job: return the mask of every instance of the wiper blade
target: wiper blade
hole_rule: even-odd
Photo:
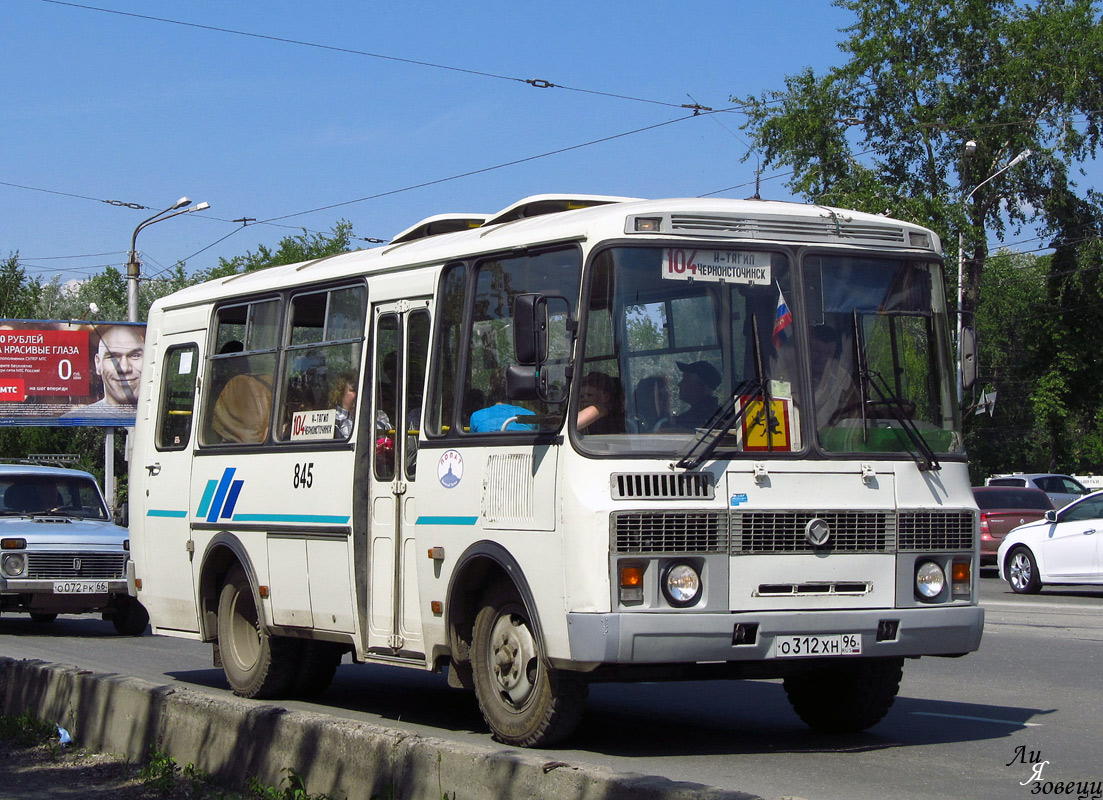
[[[868,407],[875,402],[886,406],[894,411],[892,418],[899,422],[902,429],[917,450],[911,454],[921,471],[941,470],[941,466],[933,451],[922,436],[911,417],[909,410],[900,398],[894,395],[881,375],[869,369],[866,354],[863,332],[857,310],[853,311],[854,339],[859,379],[861,415],[864,436],[868,434]],[[876,400],[869,399],[871,391],[878,396]]]
[[[673,466],[684,469],[695,469],[712,455],[724,437],[732,427],[746,416],[750,403],[740,406],[741,398],[748,396],[753,399],[761,398],[767,416],[770,408],[769,383],[764,365],[756,317],[751,315],[752,338],[754,350],[755,377],[744,381],[737,386],[731,397],[710,419],[706,429],[693,443],[682,457]],[[767,418],[766,426],[768,443],[772,437],[772,431]]]

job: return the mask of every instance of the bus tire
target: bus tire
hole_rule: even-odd
[[[474,622],[471,666],[476,695],[483,716],[497,740],[508,745],[527,747],[547,746],[566,739],[577,727],[581,719],[589,686],[583,676],[551,668],[547,665],[541,645],[534,632],[528,611],[512,585],[499,583],[487,593]]]
[[[815,731],[825,733],[853,733],[863,731],[876,724],[887,714],[895,699],[902,677],[903,658],[869,658],[842,663],[831,663],[801,674],[785,678],[784,687],[791,705],[803,721]]]
[[[117,632],[125,636],[142,636],[149,622],[149,614],[142,604],[135,598],[127,596],[120,599],[119,603],[112,616],[111,620]]]
[[[323,693],[329,686],[347,648],[339,643],[315,640],[307,640],[300,643],[301,650],[299,663],[291,691],[296,697],[313,698]]]
[[[224,672],[234,693],[246,698],[270,698],[282,695],[289,690],[296,676],[299,664],[300,645],[296,640],[272,635],[262,629],[253,592],[245,572],[236,566],[228,575],[221,591],[218,606],[218,643]]]

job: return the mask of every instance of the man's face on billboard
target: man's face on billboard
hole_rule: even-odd
[[[116,327],[106,332],[100,342],[98,351],[95,357],[95,369],[103,381],[106,401],[109,405],[136,405],[143,363],[144,345],[140,328]]]

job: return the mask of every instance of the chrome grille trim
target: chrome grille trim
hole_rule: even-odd
[[[127,555],[122,553],[52,552],[46,553],[36,552],[26,552],[27,565],[25,577],[32,579],[117,579],[125,577]],[[74,569],[74,561],[80,559],[80,570]]]
[[[611,476],[612,499],[652,499],[656,500],[677,499],[713,499],[715,495],[714,477],[708,473],[671,473],[618,473]]]
[[[905,551],[948,550],[970,550],[974,548],[977,517],[970,511],[951,512],[929,511],[907,511],[899,513],[899,550]]]
[[[616,512],[611,515],[614,553],[725,553],[728,549],[728,520],[726,512],[714,511],[689,512],[673,511],[653,512]]]
[[[798,553],[825,550],[837,552],[874,553],[892,552],[895,548],[895,518],[890,512],[809,510],[805,511],[764,512],[732,512],[731,554],[768,553]],[[805,526],[816,517],[826,520],[831,529],[830,541],[822,548],[814,548],[805,535]]]

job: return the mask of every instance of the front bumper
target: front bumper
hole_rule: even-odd
[[[778,636],[797,635],[860,634],[863,657],[889,656],[960,655],[979,649],[985,612],[980,606],[964,605],[899,609],[742,613],[568,613],[568,634],[572,661],[580,662],[627,665],[644,664],[689,664],[705,662],[747,662],[775,660],[775,643]],[[898,622],[893,639],[877,641],[885,622]],[[737,629],[742,635],[753,626],[754,640],[736,644]]]

